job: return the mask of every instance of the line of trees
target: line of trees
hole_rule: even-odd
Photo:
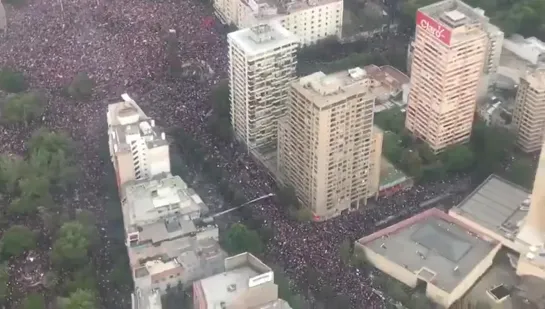
[[[529,188],[533,181],[535,170],[535,163],[531,160],[516,153],[513,134],[502,128],[486,126],[483,122],[476,120],[473,129],[471,139],[468,144],[454,146],[437,155],[422,141],[414,140],[410,133],[405,130],[405,114],[399,109],[395,108],[375,114],[374,122],[385,131],[383,143],[383,155],[391,162],[415,178],[424,181],[441,179],[450,174],[472,174],[478,179],[482,179],[494,172],[518,184]]]

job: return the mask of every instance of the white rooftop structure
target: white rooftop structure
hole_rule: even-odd
[[[206,278],[194,283],[194,296],[198,303],[199,308],[216,309],[227,308],[240,309],[245,308],[268,309],[291,309],[288,303],[278,298],[278,288],[274,283],[274,273],[270,268],[250,253],[243,253],[238,255],[225,259],[225,272]]]
[[[503,47],[507,50],[514,54],[518,57],[534,65],[545,61],[545,43],[534,37],[525,38],[519,35],[514,35],[509,38],[504,40]]]
[[[160,293],[156,290],[145,291],[137,288],[131,296],[132,300],[132,309],[162,309],[161,297]]]
[[[246,55],[253,56],[259,56],[259,54],[271,52],[276,48],[280,48],[292,44],[299,42],[299,39],[289,31],[287,30],[278,23],[272,23],[270,24],[262,24],[249,28],[242,29],[228,34],[229,39],[241,49],[243,50]]]

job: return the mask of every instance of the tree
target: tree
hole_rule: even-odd
[[[90,242],[88,237],[86,228],[79,222],[72,221],[63,224],[59,230],[59,234],[52,247],[51,256],[53,263],[59,267],[68,268],[84,265],[88,259],[88,250],[90,246]]]
[[[358,246],[354,246],[354,249],[351,257],[350,258],[350,263],[354,266],[359,268],[363,268],[367,267],[368,263],[367,257],[364,250],[360,247]]]
[[[535,164],[530,159],[524,158],[518,158],[508,167],[507,172],[507,178],[511,181],[526,188],[531,189],[532,187],[535,174]]]
[[[97,309],[99,308],[97,300],[94,293],[88,290],[79,289],[75,292],[71,293],[68,298],[59,298],[59,304],[61,309]]]
[[[299,201],[297,197],[296,192],[293,186],[281,186],[278,191],[276,196],[277,196],[278,201],[283,207],[287,209],[291,207],[299,208]]]
[[[446,150],[441,156],[442,160],[445,167],[448,172],[463,172],[468,170],[474,163],[474,155],[472,151],[468,146],[464,145],[459,145]]]
[[[401,134],[405,129],[405,113],[401,112],[401,110],[396,108],[392,108],[375,114],[374,119],[374,123],[382,129],[386,131],[392,132],[396,134]]]
[[[40,294],[36,293],[31,293],[24,299],[21,308],[24,309],[44,309],[46,308],[44,296]]]
[[[97,283],[95,276],[95,270],[91,265],[87,265],[82,268],[78,269],[71,274],[69,278],[65,278],[63,281],[63,285],[62,290],[64,294],[70,294],[75,292],[79,290],[84,290],[93,291],[96,289]]]
[[[227,232],[225,240],[225,246],[228,252],[232,254],[237,254],[245,252],[250,252],[256,254],[262,253],[263,249],[263,244],[257,232],[248,229],[244,224],[236,223],[231,226]]]
[[[2,155],[0,158],[0,192],[9,194],[13,194],[16,188],[17,188],[18,182],[21,176],[25,166],[25,161],[18,157],[14,156]]]
[[[61,151],[67,153],[73,152],[75,148],[72,141],[69,136],[64,133],[60,132],[54,132],[43,128],[34,132],[31,137],[27,144],[30,153],[41,151],[45,151],[51,153],[59,152]]]
[[[476,163],[476,170],[481,176],[486,177],[492,173],[502,171],[502,165],[508,157],[509,158],[514,149],[514,136],[508,131],[501,128],[494,128],[486,126],[483,122],[476,122],[473,128],[471,140],[471,148],[474,152]]]
[[[95,82],[89,77],[87,73],[82,72],[77,74],[70,84],[67,89],[68,94],[73,98],[78,100],[82,100],[90,98],[93,92],[95,86]]]
[[[44,100],[36,94],[32,93],[23,93],[14,95],[8,98],[2,109],[2,119],[9,124],[16,124],[21,123],[25,125],[28,125],[30,121],[37,119],[42,116],[45,109]]]
[[[19,180],[18,187],[21,194],[12,201],[8,209],[11,213],[22,215],[35,213],[39,207],[50,207],[53,203],[53,199],[49,191],[50,185],[48,178],[32,175],[30,176]]]
[[[11,70],[11,69],[4,68],[0,70],[0,90],[10,93],[17,93],[25,91],[27,88],[27,84],[24,77],[22,73]],[[7,0],[6,4],[7,3],[12,4],[16,4],[19,0]]]
[[[30,250],[35,249],[36,245],[36,241],[35,234],[31,230],[24,226],[16,225],[12,225],[9,229],[5,231],[1,241],[2,245],[2,255],[9,257],[18,257],[26,251]]]
[[[401,154],[400,163],[401,167],[408,173],[412,176],[417,178],[421,176],[422,170],[422,160],[417,152],[411,149],[404,149]]]
[[[8,265],[5,261],[4,263],[0,264],[0,304],[5,302],[9,292],[9,278]]]

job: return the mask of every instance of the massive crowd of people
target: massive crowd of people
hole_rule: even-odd
[[[23,72],[29,80],[32,89],[43,92],[49,100],[43,119],[27,127],[13,128],[1,127],[0,142],[5,152],[23,153],[25,143],[33,129],[42,126],[67,132],[78,144],[78,156],[84,176],[76,195],[78,207],[94,210],[100,222],[105,215],[104,202],[100,200],[101,180],[104,175],[104,164],[111,164],[100,160],[98,146],[106,131],[106,105],[120,100],[120,94],[127,92],[160,125],[167,127],[180,127],[201,142],[207,150],[243,191],[247,198],[251,199],[273,191],[274,185],[269,175],[244,152],[240,152],[238,147],[217,138],[210,133],[206,125],[209,108],[205,103],[214,84],[224,78],[227,70],[227,50],[225,33],[218,27],[210,27],[207,21],[213,13],[200,1],[162,0],[59,0],[55,1],[35,0],[20,8],[8,8],[8,30],[0,40],[0,67],[8,66]],[[463,186],[464,180],[457,180],[455,184],[442,183],[424,188],[417,188],[377,202],[378,206],[364,213],[349,214],[321,223],[300,223],[287,219],[271,199],[253,207],[255,215],[264,219],[274,227],[274,236],[267,249],[267,255],[282,265],[290,276],[302,285],[306,284],[308,267],[316,269],[318,284],[331,287],[333,291],[348,296],[354,308],[376,309],[384,308],[383,299],[372,292],[370,279],[350,266],[340,262],[338,250],[341,242],[346,239],[354,240],[373,231],[377,222],[391,216],[398,215],[402,210],[417,211],[421,200],[443,194],[454,186]],[[171,29],[175,29],[179,43],[179,56],[181,61],[204,61],[216,74],[207,80],[172,79],[169,75],[166,37]],[[97,83],[92,100],[80,102],[62,95],[64,89],[77,74],[85,71]]]

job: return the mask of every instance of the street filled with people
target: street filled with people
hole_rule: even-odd
[[[127,0],[63,0],[55,1],[35,0],[20,8],[7,7],[8,29],[0,39],[0,67],[8,67],[24,72],[33,90],[43,93],[48,100],[46,112],[40,121],[19,127],[1,127],[0,140],[4,152],[22,154],[25,150],[25,142],[36,128],[43,127],[67,132],[77,142],[79,163],[84,177],[79,183],[75,200],[80,208],[92,210],[100,221],[107,218],[101,191],[105,165],[111,163],[100,158],[99,146],[106,133],[106,116],[107,104],[118,102],[122,93],[128,93],[157,124],[169,128],[178,127],[201,143],[208,153],[231,177],[230,181],[241,189],[248,200],[273,192],[275,188],[274,182],[267,172],[237,145],[214,136],[207,127],[207,115],[211,109],[207,103],[212,87],[226,77],[228,65],[226,35],[222,27],[209,22],[213,13],[204,3],[199,1],[153,0],[131,1]],[[317,285],[328,286],[335,292],[349,298],[353,308],[377,309],[384,308],[384,300],[373,292],[371,279],[339,259],[339,245],[345,240],[355,240],[377,229],[377,223],[385,218],[419,212],[421,202],[466,187],[468,180],[461,178],[452,181],[420,186],[377,201],[375,206],[366,211],[344,214],[331,220],[319,223],[299,222],[288,219],[272,198],[252,207],[253,214],[273,226],[274,236],[267,246],[266,258],[278,262],[300,286],[310,286],[310,290],[317,290]],[[204,63],[214,72],[213,76],[204,80],[174,78],[168,73],[171,62],[166,39],[171,29],[175,30],[178,41],[178,57],[181,63],[190,61]],[[63,90],[77,74],[85,71],[96,83],[92,99],[85,101],[77,101],[63,95]],[[313,270],[318,278],[309,279],[309,269]]]

